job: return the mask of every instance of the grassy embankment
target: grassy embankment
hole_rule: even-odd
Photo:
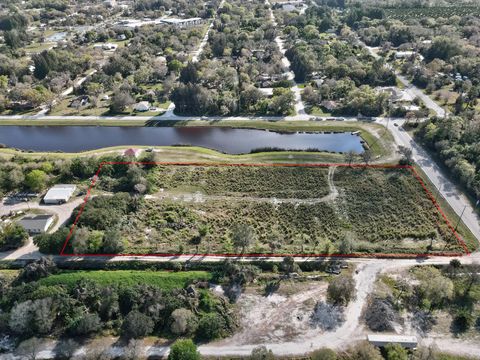
[[[115,271],[99,270],[86,271],[80,270],[74,271],[64,271],[58,274],[51,275],[39,281],[40,285],[48,286],[65,285],[70,288],[74,287],[77,282],[82,279],[89,280],[101,285],[131,286],[139,284],[151,285],[166,290],[170,290],[178,288],[183,288],[195,280],[210,280],[211,274],[205,271],[174,272],[158,271],[113,270]]]
[[[439,195],[437,190],[434,185],[430,182],[425,174],[419,166],[414,166],[417,172],[424,182],[427,188],[435,198],[437,202],[446,216],[449,220],[453,227],[455,227],[457,232],[461,237],[464,241],[470,251],[475,251],[479,246],[479,242],[466,225],[462,221],[458,222],[459,216],[455,212],[448,203],[443,196]],[[459,225],[456,227],[457,223]]]

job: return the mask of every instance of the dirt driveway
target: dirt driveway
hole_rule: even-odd
[[[23,211],[27,212],[30,210],[39,210],[56,215],[57,222],[55,224],[50,230],[49,232],[54,232],[62,225],[66,223],[74,209],[84,201],[84,197],[77,197],[65,204],[59,205],[48,205],[42,204],[37,201],[33,202],[23,202],[10,205],[0,204],[0,216],[9,214],[12,211]],[[38,248],[34,245],[31,236],[28,242],[25,246],[14,251],[6,252],[0,252],[0,260],[16,260],[24,257],[33,258],[39,258],[43,255],[38,252]]]

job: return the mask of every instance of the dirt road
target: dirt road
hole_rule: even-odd
[[[0,216],[9,214],[12,211],[23,211],[27,212],[30,210],[40,210],[55,215],[57,220],[54,226],[48,232],[55,232],[61,225],[65,224],[70,217],[73,210],[84,201],[83,197],[81,198],[76,198],[66,204],[58,205],[47,205],[37,202],[39,201],[31,202],[23,202],[11,205],[2,204],[0,207]],[[42,254],[38,252],[38,248],[33,243],[32,238],[29,238],[28,244],[14,251],[6,252],[0,252],[0,260],[34,259],[41,258]]]
[[[296,115],[288,117],[289,120],[301,120],[308,119],[309,117],[305,110],[305,105],[301,97],[302,89],[298,85],[298,84],[295,80],[295,75],[291,69],[291,64],[289,60],[285,56],[286,51],[283,39],[279,36],[275,37],[275,41],[279,50],[283,56],[282,63],[285,67],[289,69],[287,73],[287,79],[295,82],[295,85],[291,89],[294,95],[294,107]],[[269,13],[270,19],[275,28],[277,28],[278,24],[275,18],[272,8],[271,3],[267,0],[264,2],[269,8]]]
[[[372,290],[377,274],[383,269],[387,268],[390,261],[384,260],[379,260],[366,264],[359,264],[359,273],[354,275],[356,283],[356,299],[350,303],[346,310],[346,320],[344,324],[333,332],[322,333],[320,330],[311,330],[291,341],[285,342],[263,342],[262,344],[273,351],[275,355],[287,356],[304,354],[321,347],[327,347],[335,349],[343,349],[356,340],[365,339],[364,329],[360,322],[360,317],[368,295]],[[199,346],[199,349],[202,355],[211,356],[227,356],[231,355],[242,356],[247,356],[259,344],[253,343],[236,343],[235,336],[230,338],[206,345]]]

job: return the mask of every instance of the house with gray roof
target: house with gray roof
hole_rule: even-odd
[[[43,214],[39,215],[25,216],[17,222],[31,235],[45,233],[49,228],[52,224],[54,220],[54,216],[49,214]]]

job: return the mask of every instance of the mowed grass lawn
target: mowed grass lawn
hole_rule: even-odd
[[[40,285],[49,286],[64,285],[72,289],[78,281],[83,279],[92,281],[100,285],[128,286],[128,287],[140,284],[151,285],[166,290],[170,290],[179,288],[183,288],[195,280],[210,280],[211,276],[210,272],[202,271],[176,272],[158,271],[115,270],[101,270],[81,271],[64,271],[58,274],[52,275],[39,281]]]

